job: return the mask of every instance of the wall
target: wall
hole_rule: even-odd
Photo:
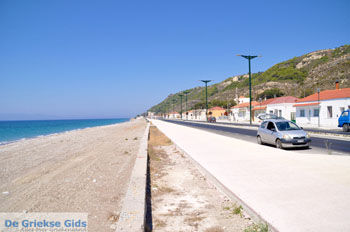
[[[292,106],[296,103],[280,103],[278,104],[271,104],[267,105],[266,112],[266,113],[270,113],[270,111],[273,111],[273,114],[275,114],[278,116],[280,116],[288,120],[291,120],[291,114],[292,112],[296,112],[296,108]],[[277,112],[280,112],[281,110],[281,115]]]

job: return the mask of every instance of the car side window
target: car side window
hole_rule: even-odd
[[[263,122],[260,127],[261,128],[265,128],[267,123],[268,122]]]
[[[348,111],[344,111],[346,112],[343,112],[342,116],[345,117],[349,116],[348,115]]]
[[[274,130],[275,128],[274,124],[271,122],[269,122],[267,126],[267,129],[270,130]]]

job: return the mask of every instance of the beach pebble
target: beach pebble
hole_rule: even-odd
[[[7,191],[2,192],[3,195],[8,195],[10,193]]]
[[[96,179],[92,179],[94,180],[91,182],[96,183]]]

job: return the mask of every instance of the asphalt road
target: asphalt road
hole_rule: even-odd
[[[192,127],[209,131],[215,133],[227,136],[252,142],[256,143],[256,132],[257,128],[250,128],[248,129],[244,128],[221,125],[204,123],[186,121],[164,120],[165,121],[178,124]],[[320,153],[327,154],[346,155],[350,155],[350,141],[343,140],[339,139],[327,138],[323,138],[311,136],[312,141],[309,149],[301,148],[297,148],[287,149],[294,151],[299,151],[302,153]]]

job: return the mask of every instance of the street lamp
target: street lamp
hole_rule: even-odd
[[[175,99],[172,99],[172,104],[173,102],[172,106],[173,110],[173,115],[175,111],[174,108]]]
[[[181,101],[181,112],[180,110],[181,120],[182,118],[182,100],[183,94],[179,94]]]
[[[317,89],[318,97],[318,127],[320,127],[320,88]]]
[[[188,120],[188,113],[187,110],[188,112],[187,105],[187,98],[188,100],[187,95],[189,92],[187,89],[185,92],[184,90],[185,98],[185,106],[186,116],[186,120]]]
[[[251,88],[251,59],[253,59],[259,56],[243,55],[238,55],[236,56],[240,56],[244,58],[248,59],[249,67],[249,96],[250,102],[249,100],[250,104],[250,126],[252,123],[252,116],[251,112],[252,110],[252,106],[251,101],[252,103]],[[259,57],[261,57],[260,55]]]
[[[207,86],[208,82],[211,82],[211,80],[200,80],[205,83],[205,87],[206,99],[206,122],[207,120],[208,110],[208,106],[207,91]]]

